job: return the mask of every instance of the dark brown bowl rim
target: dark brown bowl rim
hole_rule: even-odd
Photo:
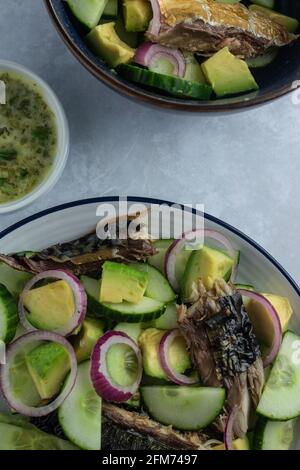
[[[208,105],[204,104],[194,105],[187,104],[184,102],[169,102],[167,97],[149,96],[141,90],[133,89],[128,85],[119,81],[119,79],[108,74],[106,71],[99,68],[89,59],[73,41],[65,29],[56,12],[51,0],[43,0],[56,27],[62,38],[70,50],[86,69],[112,89],[121,94],[133,99],[162,108],[190,112],[206,112],[210,113],[219,112],[239,111],[255,107],[267,103],[284,96],[294,91],[293,83],[263,96],[259,96],[255,98],[237,103]]]

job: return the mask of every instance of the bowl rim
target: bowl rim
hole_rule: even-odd
[[[14,61],[4,60],[0,59],[0,72],[11,71],[28,81],[37,84],[54,115],[57,128],[57,147],[53,164],[51,169],[45,178],[31,191],[20,199],[14,200],[0,205],[0,214],[7,214],[18,210],[27,206],[46,194],[54,187],[62,175],[68,159],[70,146],[70,134],[68,121],[63,107],[58,97],[49,84],[37,74],[25,66]]]
[[[281,274],[288,282],[297,295],[300,297],[300,287],[290,274],[287,271],[272,255],[259,244],[243,232],[226,222],[218,218],[207,213],[202,213],[198,210],[194,208],[188,208],[193,214],[203,216],[205,220],[208,220],[229,231],[249,244],[271,263]],[[77,207],[83,207],[92,204],[99,204],[115,202],[119,201],[119,196],[106,196],[102,197],[96,197],[78,200],[55,206],[39,212],[21,220],[5,229],[0,232],[0,242],[8,235],[34,221],[58,212]],[[127,199],[129,202],[149,204],[174,206],[175,204],[182,210],[188,210],[183,204],[179,204],[169,201],[157,198],[152,198],[136,196],[128,196]]]
[[[120,94],[147,104],[161,108],[189,112],[201,112],[205,113],[224,112],[236,112],[254,108],[260,105],[266,104],[286,95],[294,91],[293,82],[289,85],[282,87],[275,91],[267,93],[266,95],[256,97],[235,103],[219,104],[210,105],[204,104],[188,104],[184,102],[169,102],[166,97],[150,96],[141,89],[137,88],[133,89],[128,85],[119,81],[118,76],[112,76],[95,65],[91,59],[84,54],[78,45],[73,42],[57,13],[56,9],[51,0],[44,0],[47,10],[64,42],[79,61],[87,70],[109,87]]]

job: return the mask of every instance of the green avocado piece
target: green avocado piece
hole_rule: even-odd
[[[121,303],[125,301],[133,303],[137,303],[141,301],[145,293],[148,283],[148,278],[149,276],[147,272],[142,272],[128,265],[108,261],[104,263],[103,267],[100,291],[100,302]]]
[[[27,317],[28,321],[36,328],[50,331],[54,331],[66,325],[73,317],[75,310],[75,304],[74,295],[71,287],[66,281],[60,280],[38,288],[31,289],[24,298],[24,306],[28,312]]]
[[[159,355],[159,346],[162,338],[166,332],[155,328],[145,329],[139,337],[139,343],[142,353],[144,370],[147,375],[156,378],[168,380],[168,378],[161,366]],[[172,342],[169,348],[169,357],[170,363],[176,372],[183,373],[191,367],[191,363],[189,354],[187,350],[187,346],[184,338],[179,336]]]
[[[125,23],[125,27],[128,32],[143,32],[147,30],[153,15],[151,5],[148,0],[124,0],[123,5],[123,11]]]
[[[290,17],[288,16],[273,10],[260,5],[250,5],[249,9],[256,12],[264,15],[271,19],[273,21],[283,26],[287,29],[287,31],[291,33],[295,33],[297,30],[299,26],[299,22],[296,18]]]
[[[28,370],[35,385],[42,400],[47,400],[52,398],[59,393],[65,378],[70,369],[70,359],[67,351],[61,344],[50,342],[38,346],[25,355],[25,360]]]
[[[182,282],[182,296],[184,301],[189,301],[191,298],[195,287],[201,279],[204,285],[207,289],[212,289],[215,280],[224,278],[226,281],[229,277],[234,264],[234,260],[226,254],[216,249],[211,248],[204,245],[202,249],[193,251],[186,266]]]
[[[104,326],[102,321],[95,319],[90,318],[86,318],[83,323],[80,331],[78,335],[72,337],[72,342],[76,355],[78,363],[82,362],[90,358],[92,352],[95,345],[98,340],[104,333]]]
[[[202,63],[202,70],[207,80],[211,85],[215,93],[219,98],[227,95],[236,94],[252,90],[258,90],[259,88],[246,62],[233,55],[226,46],[207,60]]]
[[[135,54],[135,49],[131,48],[129,45],[122,41],[116,32],[115,27],[115,22],[110,22],[96,26],[87,36],[87,41],[94,53],[98,55],[104,59],[110,67],[114,68],[121,64],[127,64],[132,60]]]

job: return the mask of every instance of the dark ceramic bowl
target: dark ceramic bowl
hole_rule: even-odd
[[[282,96],[292,91],[294,82],[300,79],[300,40],[291,46],[282,48],[276,60],[270,65],[262,69],[253,72],[260,86],[259,91],[224,99],[208,101],[186,100],[178,99],[150,91],[124,79],[111,70],[102,60],[93,54],[84,41],[85,30],[75,21],[70,12],[66,0],[45,0],[47,8],[54,22],[64,41],[81,63],[94,75],[108,86],[121,94],[135,99],[142,102],[168,109],[198,112],[224,112],[241,110],[266,103]],[[276,9],[286,14],[300,19],[300,2],[296,0],[276,0]]]

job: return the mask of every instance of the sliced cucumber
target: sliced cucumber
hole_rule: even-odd
[[[0,413],[0,423],[6,424],[10,424],[16,426],[29,429],[34,429],[35,427],[34,425],[30,423],[29,418],[26,417],[18,414],[6,413]]]
[[[132,385],[136,382],[138,375],[139,371],[137,358],[136,354],[131,347],[126,344],[115,344],[110,347],[107,353],[107,360],[106,358],[108,372],[113,382],[114,383],[121,387],[128,387]]]
[[[13,296],[18,297],[24,289],[26,283],[32,278],[32,274],[26,272],[20,271],[14,269],[2,262],[0,262],[0,284],[3,284]]]
[[[252,58],[247,59],[246,61],[249,67],[252,68],[260,68],[265,67],[274,61],[278,54],[278,49],[272,49],[272,50],[262,55]]]
[[[101,446],[101,413],[102,401],[95,391],[91,383],[90,376],[90,370],[91,366],[90,361],[82,362],[78,367],[78,372],[75,385],[71,393],[60,407],[58,413],[58,418],[61,426],[66,436],[75,444],[81,448],[87,450],[100,450]]]
[[[159,270],[148,264],[144,263],[136,263],[132,265],[137,270],[148,273],[148,284],[145,292],[145,296],[165,303],[168,303],[176,299],[176,295],[166,278],[159,272]]]
[[[272,420],[284,421],[295,418],[300,415],[300,354],[299,349],[300,341],[300,337],[289,331],[284,336],[282,344],[278,355],[276,359],[267,381],[257,409],[257,413]]]
[[[289,450],[293,441],[294,437],[294,430],[295,420],[283,421],[271,421],[261,418],[258,423],[256,427],[254,435],[252,445],[255,450]]]
[[[220,413],[223,407],[226,395],[225,390],[221,388],[197,387],[173,386],[142,386],[141,392],[144,403],[151,416],[157,421],[168,426],[172,426],[178,429],[191,431],[203,429],[213,422]]]
[[[115,331],[119,331],[125,333],[137,343],[138,342],[138,338],[142,330],[142,328],[141,323],[118,323],[114,329]]]
[[[178,327],[177,318],[177,309],[176,302],[172,302],[167,305],[167,306],[165,311],[163,315],[157,319],[144,326],[148,328],[150,328],[151,327],[164,330],[169,330],[174,329]]]
[[[161,316],[164,312],[166,308],[166,304],[162,302],[146,297],[143,297],[142,301],[136,304],[125,302],[119,304],[105,303],[101,304],[101,309],[102,315],[106,318],[110,320],[118,321],[122,321],[130,323],[145,322],[155,319]]]
[[[86,291],[88,298],[88,308],[89,312],[95,315],[108,320],[115,321],[133,323],[145,322],[150,321],[159,317],[164,313],[166,307],[165,303],[147,297],[143,297],[142,301],[136,304],[125,302],[119,304],[107,303],[99,303],[99,281],[82,275],[81,281]]]
[[[95,27],[99,22],[105,8],[108,0],[66,0],[71,10],[74,15],[80,22],[86,26],[91,29]]]
[[[79,450],[79,449],[67,441],[64,440],[41,431],[33,426],[29,428],[20,427],[12,424],[8,424],[0,422],[0,432],[1,436],[0,443],[0,450],[51,450]]]
[[[180,98],[188,98],[202,100],[209,100],[212,93],[212,88],[210,85],[201,83],[188,81],[174,76],[161,74],[144,69],[143,68],[126,64],[121,64],[118,68],[118,70],[122,76],[131,81],[161,90],[173,96]]]
[[[157,251],[158,252],[154,255],[148,258],[148,263],[156,268],[163,274],[164,274],[165,269],[164,271],[165,256],[167,251],[169,247],[173,242],[173,240],[161,239],[163,240],[158,240],[154,242],[154,246]]]
[[[8,343],[14,338],[19,323],[18,306],[16,301],[14,297],[10,293],[4,285],[0,284],[0,338],[4,343]]]
[[[274,9],[275,5],[275,0],[253,0],[250,2],[261,6],[263,6],[272,9]]]

